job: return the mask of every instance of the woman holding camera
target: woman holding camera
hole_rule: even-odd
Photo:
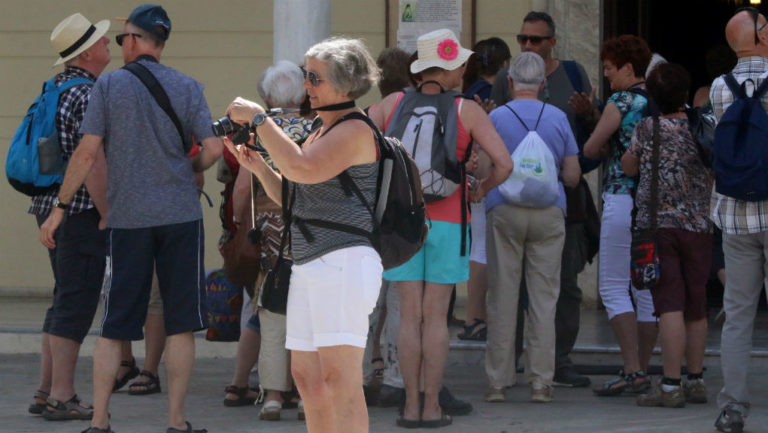
[[[238,98],[228,107],[227,114],[238,123],[252,122],[263,146],[281,173],[274,171],[259,154],[225,140],[229,150],[238,157],[241,166],[256,174],[271,199],[281,203],[281,181],[286,179],[293,197],[291,234],[293,261],[287,310],[286,348],[291,349],[291,371],[304,403],[308,428],[311,432],[368,431],[368,417],[362,389],[362,359],[368,331],[368,317],[376,302],[381,282],[382,267],[380,258],[367,237],[295,222],[317,219],[353,226],[366,231],[372,231],[372,219],[365,205],[354,195],[346,195],[337,176],[347,170],[369,203],[374,201],[378,174],[377,147],[373,131],[363,120],[352,119],[337,123],[346,114],[362,111],[354,107],[354,100],[365,94],[378,79],[378,68],[360,40],[333,38],[312,46],[305,55],[305,88],[322,124],[301,147],[292,141],[274,121],[266,116],[264,109],[254,102]]]

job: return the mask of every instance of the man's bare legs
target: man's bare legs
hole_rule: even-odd
[[[52,334],[48,334],[48,338],[51,355],[51,386],[50,397],[57,400],[65,402],[69,400],[75,395],[74,384],[75,369],[78,358],[80,347],[80,343],[70,339],[58,336]]]
[[[166,342],[166,336],[164,322],[164,318],[162,313],[148,313],[144,324],[145,332],[145,357],[144,364],[142,369],[147,371],[158,377],[159,366]],[[148,387],[143,385],[138,385],[141,383],[148,383],[152,380],[150,377],[140,374],[136,379],[128,388],[133,392],[146,392]]]
[[[94,411],[91,426],[103,429],[107,429],[109,425],[109,403],[112,392],[124,349],[126,343],[130,348],[130,342],[99,337],[95,344],[93,356],[93,399]]]
[[[169,402],[168,425],[179,430],[186,431],[186,425],[185,402],[189,381],[194,363],[195,351],[194,337],[192,332],[176,334],[167,337],[165,351],[166,360],[165,364],[168,387],[168,398]]]

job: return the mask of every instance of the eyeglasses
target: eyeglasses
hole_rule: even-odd
[[[302,68],[303,75],[305,80],[309,80],[310,84],[314,87],[318,87],[322,81],[326,81],[324,80],[319,78],[319,77],[315,72],[306,70],[307,69]]]
[[[553,38],[552,36],[539,36],[519,34],[516,37],[518,44],[525,44],[530,41],[534,45],[541,44],[545,40],[549,40]]]
[[[123,41],[125,37],[130,35],[141,39],[142,35],[134,33],[122,33],[124,34],[119,34],[115,36],[115,40],[118,46],[122,46],[123,45]]]
[[[759,41],[758,32],[762,31],[768,24],[768,21],[764,24],[758,29],[757,25],[760,12],[759,10],[753,7],[742,7],[736,10],[735,15],[743,11],[746,11],[750,13],[753,19],[754,23],[754,41],[755,45],[759,45]]]

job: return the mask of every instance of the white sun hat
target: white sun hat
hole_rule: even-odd
[[[50,37],[51,45],[61,57],[53,65],[56,66],[74,58],[89,48],[95,43],[109,30],[110,24],[110,20],[103,20],[94,25],[80,13],[76,13],[62,20],[53,30]]]
[[[461,47],[458,40],[453,32],[448,29],[439,29],[420,36],[417,41],[417,45],[418,59],[412,63],[410,67],[411,73],[417,73],[432,67],[439,67],[446,70],[454,70],[461,66],[469,58],[473,51]]]

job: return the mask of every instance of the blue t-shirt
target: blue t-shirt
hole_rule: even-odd
[[[603,185],[603,191],[610,194],[630,194],[635,187],[635,178],[626,176],[622,169],[621,158],[629,147],[635,126],[644,116],[648,99],[641,95],[627,91],[615,92],[609,99],[607,103],[614,103],[621,115],[621,120],[618,130],[611,135],[609,141],[610,153],[608,166],[604,173]]]
[[[80,130],[81,134],[90,134],[104,137],[108,181],[107,196],[110,208],[106,219],[109,228],[133,229],[181,223],[202,219],[202,213],[190,158],[184,150],[178,130],[141,81],[128,70],[119,69],[99,77],[90,95],[89,105]],[[191,78],[169,67],[147,60],[140,61],[153,73],[166,92],[187,136],[194,137],[198,143],[212,136],[210,111],[203,94],[203,86]]]
[[[528,132],[515,115],[507,107],[512,108],[525,123],[528,129],[533,130],[542,108],[543,103],[536,100],[515,100],[497,108],[490,113],[490,118],[498,133],[502,139],[510,155],[511,155]],[[565,156],[578,155],[578,147],[566,115],[563,111],[552,105],[546,104],[536,131],[547,145],[552,153],[559,173]],[[494,207],[505,202],[500,193],[495,187],[488,194],[486,198],[486,213]],[[565,194],[562,183],[559,183],[559,196],[555,204],[565,212],[566,208]]]

